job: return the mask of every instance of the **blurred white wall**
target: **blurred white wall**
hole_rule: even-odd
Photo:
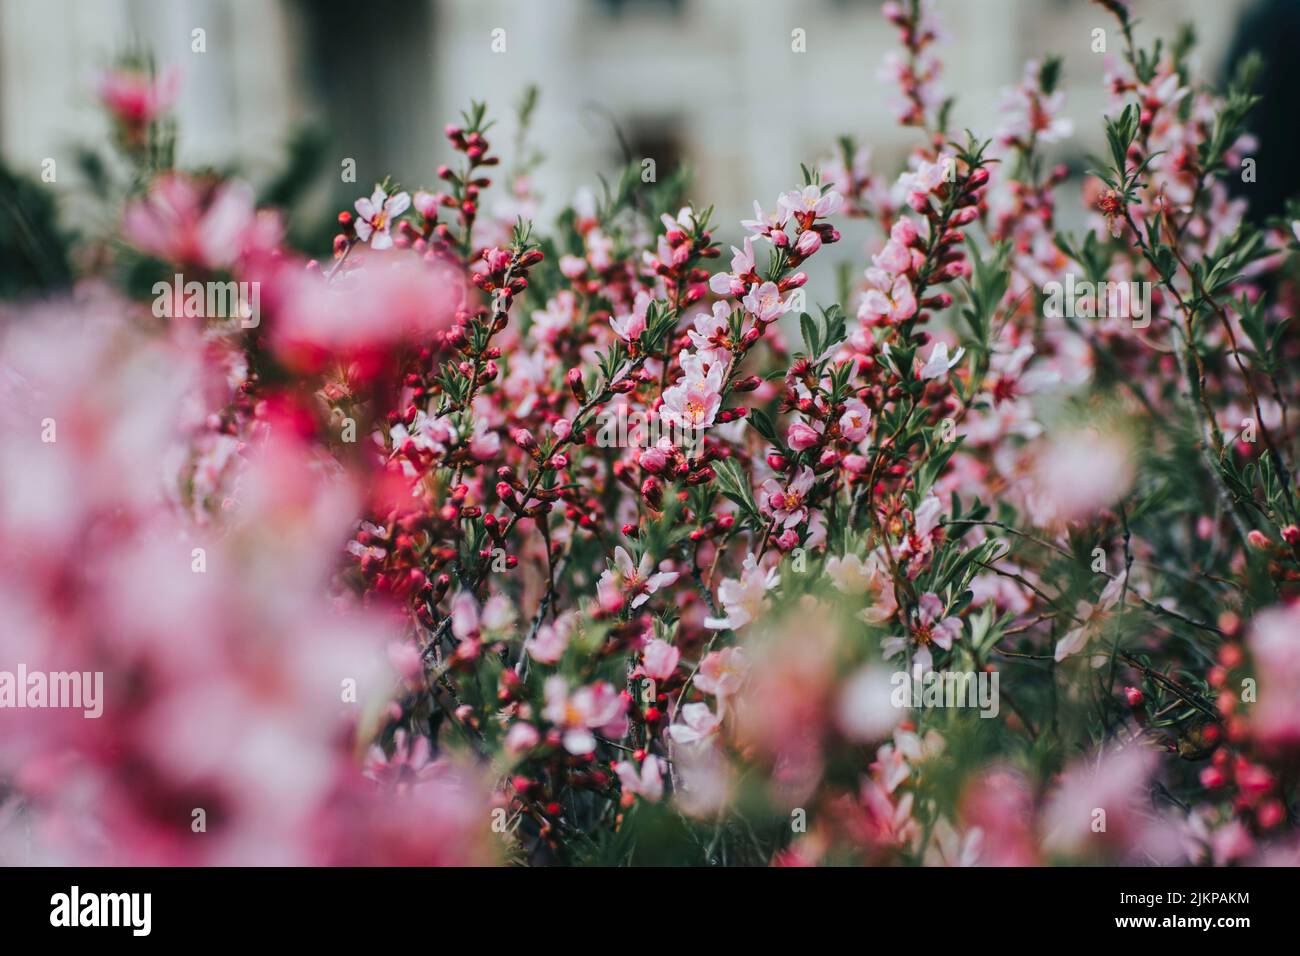
[[[0,154],[15,167],[36,175],[44,157],[66,158],[70,144],[101,139],[107,130],[94,100],[96,74],[122,52],[135,49],[150,50],[160,65],[178,66],[183,79],[176,111],[181,121],[181,159],[188,164],[221,164],[237,156],[257,162],[277,158],[294,117],[312,97],[298,81],[301,51],[296,44],[285,3],[251,0],[5,0],[0,5]],[[203,29],[206,52],[194,53],[192,30]]]
[[[881,169],[892,172],[916,134],[896,127],[876,68],[896,41],[875,0],[411,0],[334,6],[356,19],[357,49],[322,65],[311,28],[312,0],[4,0],[0,5],[0,153],[8,163],[37,174],[42,158],[63,156],[71,142],[103,135],[90,92],[95,69],[132,43],[150,46],[160,62],[182,68],[180,159],[186,163],[222,163],[238,157],[263,165],[276,159],[293,124],[307,117],[366,111],[365,124],[334,122],[344,135],[329,166],[371,144],[346,141],[397,124],[411,132],[385,142],[359,172],[358,193],[390,165],[407,186],[433,185],[435,166],[447,156],[438,130],[472,98],[486,99],[503,121],[497,140],[508,146],[510,108],[528,82],[542,87],[533,140],[550,158],[537,177],[550,213],[599,171],[611,172],[619,156],[610,124],[592,106],[608,111],[628,132],[653,128],[678,141],[683,157],[697,173],[696,196],[716,203],[724,223],[746,212],[755,197],[766,205],[798,179],[798,163],[829,154],[839,133],[850,133],[871,146]],[[944,87],[959,97],[952,124],[991,135],[997,121],[998,91],[1019,79],[1025,60],[1049,51],[1065,56],[1065,81],[1079,137],[1065,148],[1076,154],[1099,147],[1102,58],[1090,50],[1092,28],[1112,25],[1107,13],[1086,0],[939,0],[946,31]],[[1177,22],[1195,23],[1206,70],[1217,71],[1244,0],[1136,0],[1140,38],[1172,33]],[[338,70],[345,90],[387,72],[382,91],[368,99],[321,93],[320,70]],[[415,3],[429,7],[419,29],[405,28],[399,12]],[[206,29],[207,53],[191,52],[191,30]],[[791,52],[791,30],[806,31],[807,53]],[[423,58],[431,62],[432,86],[410,68]],[[505,52],[493,52],[493,29],[505,29]]]

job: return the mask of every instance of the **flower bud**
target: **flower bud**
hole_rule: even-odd
[[[787,443],[792,450],[801,451],[811,448],[819,444],[822,436],[807,423],[800,421],[792,423],[787,433]]]
[[[585,403],[588,399],[588,395],[583,380],[581,369],[575,368],[569,370],[566,376],[566,380],[571,392],[580,403]]]
[[[468,336],[464,326],[457,324],[447,331],[445,338],[446,343],[451,347],[458,350],[462,350],[469,344]]]
[[[643,451],[639,457],[638,463],[642,470],[652,475],[661,474],[667,463],[667,457],[663,450],[653,447]]]
[[[800,234],[795,246],[796,251],[805,257],[813,255],[820,249],[822,242],[820,234],[813,230],[806,230]]]
[[[642,497],[650,506],[656,510],[660,510],[662,503],[662,486],[658,479],[654,477],[649,477],[642,484],[640,489]]]
[[[977,219],[979,215],[979,208],[973,204],[959,209],[954,212],[949,220],[951,225],[959,227],[970,223]]]

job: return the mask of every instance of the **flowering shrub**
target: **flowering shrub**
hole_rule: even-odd
[[[432,192],[383,181],[340,214],[331,257],[305,261],[286,240],[288,223],[241,182],[173,167],[168,113],[178,78],[127,64],[100,83],[119,157],[114,235],[86,238],[71,298],[6,309],[1,358],[0,562],[0,860],[112,863],[394,863],[995,864],[1296,861],[1294,803],[1300,740],[1300,537],[1289,408],[1297,399],[1293,227],[1249,225],[1225,186],[1250,148],[1248,74],[1223,96],[1192,83],[1187,44],[1138,46],[1124,3],[1107,1],[1124,48],[1108,65],[1107,152],[1085,179],[1090,221],[1082,236],[1057,231],[1056,196],[1067,170],[1044,168],[1042,146],[1073,135],[1053,58],[1029,63],[990,140],[949,130],[934,15],[927,3],[885,3],[901,47],[883,70],[916,143],[903,174],[891,179],[850,139],[731,230],[671,184],[644,184],[633,168],[611,189],[581,192],[551,230],[494,216],[487,197],[504,186],[515,209],[532,202],[524,174],[506,178],[483,104],[445,130],[452,156]],[[835,302],[816,304],[804,269],[853,217],[876,226],[861,272]],[[67,674],[85,676],[80,710],[64,701]]]

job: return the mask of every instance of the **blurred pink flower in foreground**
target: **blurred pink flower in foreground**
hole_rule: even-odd
[[[1029,504],[1038,524],[1046,524],[1055,520],[1074,521],[1083,519],[1112,504],[1128,491],[1134,479],[1135,465],[1132,446],[1118,433],[1103,433],[1095,429],[1083,429],[1062,434],[1039,449],[1033,467],[1033,498]]]
[[[1100,757],[1084,756],[1067,768],[1043,812],[1040,825],[1043,849],[1068,859],[1103,861],[1113,863],[1177,863],[1183,853],[1175,824],[1153,811],[1147,788],[1157,762],[1157,753],[1134,744],[1106,752]]]
[[[257,253],[269,254],[283,238],[283,227],[278,214],[268,211],[259,213],[255,207],[253,191],[246,183],[234,181],[213,185],[182,174],[172,173],[155,178],[144,198],[132,201],[125,209],[122,227],[124,238],[142,251],[181,267],[189,266],[204,269],[228,269],[238,261]]]
[[[362,379],[374,376],[386,365],[396,347],[430,338],[449,327],[464,298],[464,285],[450,268],[427,262],[413,253],[387,253],[364,268],[351,269],[328,281],[319,274],[288,263],[274,273],[273,285],[276,308],[271,331],[272,343],[283,361],[302,372],[318,370],[331,360],[357,363],[357,373]]]
[[[101,101],[118,121],[129,126],[142,126],[156,119],[172,105],[178,92],[179,72],[173,68],[167,68],[155,76],[143,71],[121,68],[107,71],[100,75],[97,85],[97,93]]]
[[[1258,681],[1257,702],[1252,704],[1248,711],[1254,737],[1262,744],[1270,747],[1293,748],[1300,744],[1300,604],[1287,607],[1276,607],[1260,613],[1253,622],[1249,638],[1249,646],[1255,666],[1253,672]]]
[[[338,550],[350,531],[358,499],[350,478],[280,423],[241,452],[219,535],[200,532],[176,506],[165,463],[188,450],[208,426],[195,338],[146,339],[123,322],[115,304],[100,302],[86,321],[49,306],[10,325],[0,348],[0,381],[7,383],[0,438],[7,450],[0,476],[0,669],[103,672],[102,717],[89,720],[73,709],[0,709],[0,777],[12,781],[28,812],[25,832],[0,831],[0,855],[7,861],[103,864],[470,862],[490,860],[486,791],[465,774],[421,773],[400,793],[383,791],[362,777],[355,743],[397,686],[384,649],[401,634],[401,624],[378,603],[365,610],[331,590]]]

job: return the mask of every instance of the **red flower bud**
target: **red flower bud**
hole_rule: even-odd
[[[643,499],[654,509],[659,510],[662,503],[662,485],[656,478],[650,477],[643,482],[640,489]]]
[[[566,376],[566,380],[571,392],[578,401],[582,403],[586,402],[588,398],[587,392],[583,380],[581,369],[575,368],[569,370]]]

